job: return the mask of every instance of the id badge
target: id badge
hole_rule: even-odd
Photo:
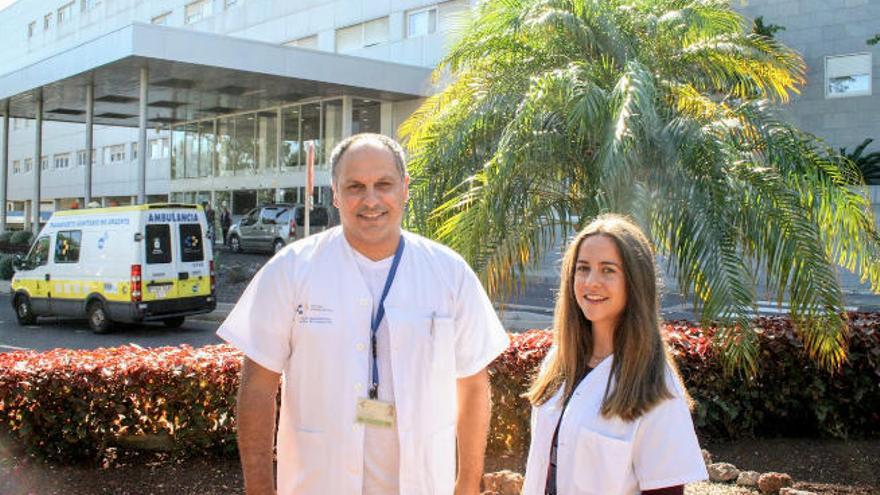
[[[359,398],[356,411],[356,422],[367,425],[389,428],[394,426],[395,418],[395,413],[394,404],[386,402],[364,398]]]

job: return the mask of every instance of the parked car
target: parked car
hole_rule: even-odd
[[[287,244],[303,237],[304,233],[305,212],[303,205],[281,204],[269,204],[252,209],[245,217],[231,227],[228,236],[228,244],[233,252],[252,251],[257,251],[274,253],[279,251]],[[310,234],[321,232],[328,228],[330,217],[327,207],[321,206],[314,206],[310,213]],[[293,219],[290,218],[293,211]]]

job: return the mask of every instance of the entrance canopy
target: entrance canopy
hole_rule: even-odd
[[[44,120],[86,123],[86,88],[91,83],[94,87],[94,124],[139,127],[140,68],[148,68],[147,126],[164,129],[173,124],[295,102],[306,98],[351,95],[393,101],[423,97],[430,94],[430,69],[281,45],[185,29],[134,23],[0,76],[0,102],[8,101],[10,117],[35,118],[36,99],[42,94]]]

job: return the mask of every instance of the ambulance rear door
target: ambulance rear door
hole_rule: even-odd
[[[176,268],[174,242],[175,229],[176,225],[172,223],[162,222],[146,223],[144,234],[144,252],[142,270],[143,301],[157,301],[179,297],[177,284],[178,272]]]
[[[190,297],[207,296],[211,294],[210,265],[212,257],[206,237],[204,214],[181,216],[186,219],[176,225],[176,235],[178,242],[178,260],[176,264],[176,268],[178,279],[178,297]]]

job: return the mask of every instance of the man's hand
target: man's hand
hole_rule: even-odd
[[[276,401],[281,375],[265,368],[245,356],[242,366],[240,386],[237,398],[237,410],[236,414],[238,443],[244,477],[245,491],[247,495],[274,495],[274,445],[276,410]]]
[[[455,489],[455,495],[478,495],[484,467],[484,457],[490,418],[490,393],[488,372],[484,369],[474,375],[457,380],[458,413],[457,424],[458,458],[458,472]]]

